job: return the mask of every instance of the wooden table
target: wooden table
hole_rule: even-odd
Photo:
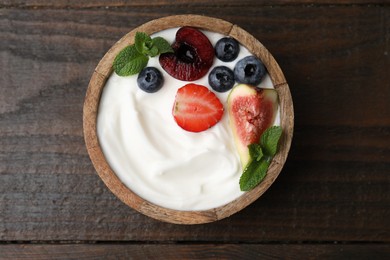
[[[132,1],[108,0],[79,1],[73,0],[43,1],[1,0],[0,5],[0,205],[0,259],[34,258],[80,259],[87,258],[154,258],[164,256],[168,258],[215,258],[380,259],[390,258],[390,6],[388,1],[302,0],[293,3],[283,0],[264,1],[246,0],[237,1],[221,0]],[[265,195],[244,210],[224,220],[205,225],[178,225],[162,223],[140,214],[126,206],[111,194],[95,172],[85,148],[82,125],[82,107],[89,79],[97,63],[112,44],[133,28],[152,19],[170,15],[187,13],[202,14],[224,19],[239,25],[260,40],[277,59],[286,76],[293,96],[295,112],[295,133],[289,157],[279,177]]]

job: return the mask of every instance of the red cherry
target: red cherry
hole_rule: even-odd
[[[214,49],[207,36],[197,29],[190,27],[181,27],[176,34],[176,39],[172,46],[174,53],[167,53],[161,54],[159,58],[160,64],[164,70],[174,78],[185,81],[194,81],[206,75],[213,63],[214,55]]]

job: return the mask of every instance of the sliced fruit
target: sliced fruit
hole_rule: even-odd
[[[175,120],[179,126],[185,130],[192,132],[200,132],[208,129],[216,124],[222,117],[224,109],[222,104],[216,95],[204,86],[191,83],[178,89],[172,111]]]
[[[245,84],[239,84],[233,88],[228,98],[228,107],[230,123],[233,133],[237,150],[239,154],[242,166],[245,168],[250,159],[248,145],[259,142],[259,139],[263,132],[269,127],[273,125],[278,107],[278,99],[277,92],[273,89],[261,89]]]
[[[224,37],[217,41],[217,42],[215,46],[215,53],[218,59],[219,59],[225,62],[229,62],[235,60],[237,57],[240,51],[239,43],[233,38],[228,37]]]
[[[238,61],[235,66],[234,71],[235,78],[238,83],[249,84],[255,86],[259,84],[266,73],[266,69],[263,63],[257,57],[253,56],[248,56]]]
[[[137,78],[137,83],[139,87],[139,88],[148,93],[152,93],[156,92],[162,88],[164,80],[162,75],[160,71],[156,68],[154,67],[145,67],[139,74]]]
[[[212,88],[214,90],[218,92],[225,92],[231,89],[235,83],[233,71],[229,68],[225,66],[217,66],[209,73],[208,80],[209,84]]]
[[[197,29],[190,27],[182,27],[177,32],[175,41],[172,46],[174,53],[165,53],[160,55],[159,60],[160,64],[164,70],[174,78],[185,81],[193,81],[205,76],[212,65],[214,57],[214,49],[207,36]]]

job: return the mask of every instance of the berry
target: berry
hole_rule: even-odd
[[[161,66],[168,74],[177,79],[185,81],[193,81],[199,79],[205,75],[206,75],[212,65],[214,57],[214,49],[207,36],[197,29],[190,27],[182,27],[177,32],[175,41],[172,46],[174,53],[165,53],[160,55],[159,60]]]
[[[190,83],[178,89],[172,111],[175,120],[178,125],[185,130],[192,132],[201,132],[215,125],[222,117],[224,109],[222,104],[216,95],[204,86]]]
[[[236,59],[238,55],[240,50],[239,44],[235,39],[228,37],[224,37],[226,38],[222,38],[216,43],[215,48],[215,53],[218,59],[219,59],[225,62],[229,62],[234,60]]]
[[[231,89],[233,86],[235,82],[234,78],[234,74],[232,70],[225,66],[217,66],[209,73],[208,80],[209,84],[213,89],[214,90],[218,92],[225,92]]]
[[[137,80],[138,86],[144,91],[148,93],[152,93],[156,92],[162,88],[164,80],[162,75],[160,71],[157,68],[153,67],[145,67],[139,74]]]
[[[259,59],[254,56],[248,56],[244,58],[240,60],[239,60],[235,66],[234,71],[235,78],[238,83],[248,84],[253,85],[255,86],[259,84],[266,73],[266,69],[264,65]]]

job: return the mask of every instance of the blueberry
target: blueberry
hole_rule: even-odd
[[[225,62],[229,62],[235,60],[237,57],[239,53],[240,49],[239,44],[235,39],[227,37],[223,38],[222,38],[216,43],[215,48],[215,53],[218,59],[219,59]]]
[[[212,88],[213,89],[218,92],[225,92],[231,89],[233,86],[235,82],[234,78],[234,74],[232,70],[225,66],[217,66],[210,72],[208,78],[209,84]]]
[[[266,73],[266,69],[264,65],[259,59],[254,56],[248,56],[244,58],[240,60],[239,60],[235,66],[234,71],[235,78],[238,83],[250,84],[255,86],[259,84]]]
[[[145,67],[139,74],[137,80],[138,86],[144,91],[148,93],[152,93],[156,92],[162,88],[164,80],[162,75],[160,71],[156,68],[152,67]]]

